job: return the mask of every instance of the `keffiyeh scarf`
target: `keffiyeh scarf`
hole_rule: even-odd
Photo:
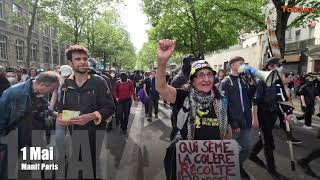
[[[180,110],[178,114],[177,121],[177,125],[180,130],[181,130],[183,126],[186,121],[188,122],[188,130],[187,139],[190,140],[194,139],[195,124],[195,120],[194,122],[196,116],[197,110],[202,109],[210,108],[210,105],[212,109],[213,108],[219,122],[219,127],[221,139],[222,137],[223,139],[226,133],[228,124],[227,113],[227,106],[226,102],[223,97],[218,99],[215,95],[213,91],[212,91],[208,94],[206,94],[196,91],[193,87],[190,91],[189,95],[185,100],[183,104],[183,106]]]

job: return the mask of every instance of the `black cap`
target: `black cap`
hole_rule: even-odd
[[[273,57],[271,58],[269,58],[266,64],[267,66],[270,65],[279,65],[279,66],[283,64],[283,63],[287,61],[279,58]]]
[[[97,62],[94,58],[89,58],[88,61],[89,68],[90,67],[96,68],[97,64]]]
[[[188,54],[190,55],[186,55],[182,60],[183,65],[188,65],[189,64],[190,65],[192,61],[196,61],[197,60],[195,56],[192,54]]]

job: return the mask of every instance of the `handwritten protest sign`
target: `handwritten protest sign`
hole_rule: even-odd
[[[239,147],[236,141],[232,140],[194,140],[190,141],[179,141],[176,145],[177,178],[179,180],[240,180],[239,156]]]

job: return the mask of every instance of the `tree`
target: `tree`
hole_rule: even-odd
[[[81,37],[88,24],[88,21],[92,20],[92,18],[97,16],[99,14],[99,10],[98,8],[102,6],[102,5],[111,2],[108,0],[62,0],[59,5],[57,9],[53,10],[57,12],[58,12],[59,15],[61,34],[63,37],[68,39],[75,44],[77,44],[81,41]]]
[[[156,42],[152,41],[151,41],[144,43],[142,48],[139,52],[137,56],[136,70],[137,69],[139,69],[148,70],[154,66],[154,63],[156,59]]]
[[[281,56],[283,58],[284,58],[285,46],[285,36],[286,30],[290,27],[297,27],[302,25],[306,25],[308,22],[315,21],[317,17],[320,17],[320,12],[316,9],[320,9],[320,1],[318,0],[288,0],[287,5],[288,8],[291,8],[300,6],[313,8],[317,10],[316,11],[312,13],[309,12],[301,13],[289,24],[288,23],[289,18],[292,12],[284,11],[283,6],[285,6],[285,1],[273,0],[271,1],[274,5],[276,12],[276,27],[275,31],[279,45]]]
[[[177,40],[177,51],[188,54],[192,53],[199,58],[203,58],[205,53],[212,52],[216,50],[225,48],[236,43],[237,42],[240,31],[244,29],[248,31],[259,28],[264,25],[260,18],[264,15],[258,13],[260,5],[265,4],[264,0],[256,0],[255,3],[237,0],[231,2],[222,0],[218,0],[214,1],[210,0],[143,0],[144,4],[144,11],[147,15],[153,27],[151,29],[148,33],[151,40],[156,41],[165,38],[173,38]]]
[[[18,22],[19,24],[23,24],[27,26],[27,31],[26,46],[27,50],[26,61],[26,68],[29,68],[30,66],[31,50],[31,46],[32,32],[34,29],[36,23],[40,24],[45,22],[49,19],[46,17],[51,17],[51,15],[49,11],[48,10],[49,7],[53,7],[56,5],[56,1],[52,0],[17,0],[17,3],[20,4],[24,5],[30,10],[28,16],[24,16],[17,14],[13,14],[13,16],[11,16],[12,21],[14,22]]]
[[[136,61],[135,54],[135,50],[130,38],[129,34],[124,28],[121,21],[120,21],[118,13],[112,10],[110,10],[105,12],[98,18],[94,21],[92,25],[86,32],[90,32],[90,36],[87,37],[87,44],[90,48],[92,52],[92,56],[103,58],[104,62],[110,61],[110,64],[115,64],[121,67],[129,68],[130,69],[134,68]]]

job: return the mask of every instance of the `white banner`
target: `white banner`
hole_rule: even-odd
[[[195,140],[189,141],[179,141],[176,145],[177,179],[180,180],[237,180],[241,179],[240,176],[239,157],[239,146],[237,142],[233,140]]]

